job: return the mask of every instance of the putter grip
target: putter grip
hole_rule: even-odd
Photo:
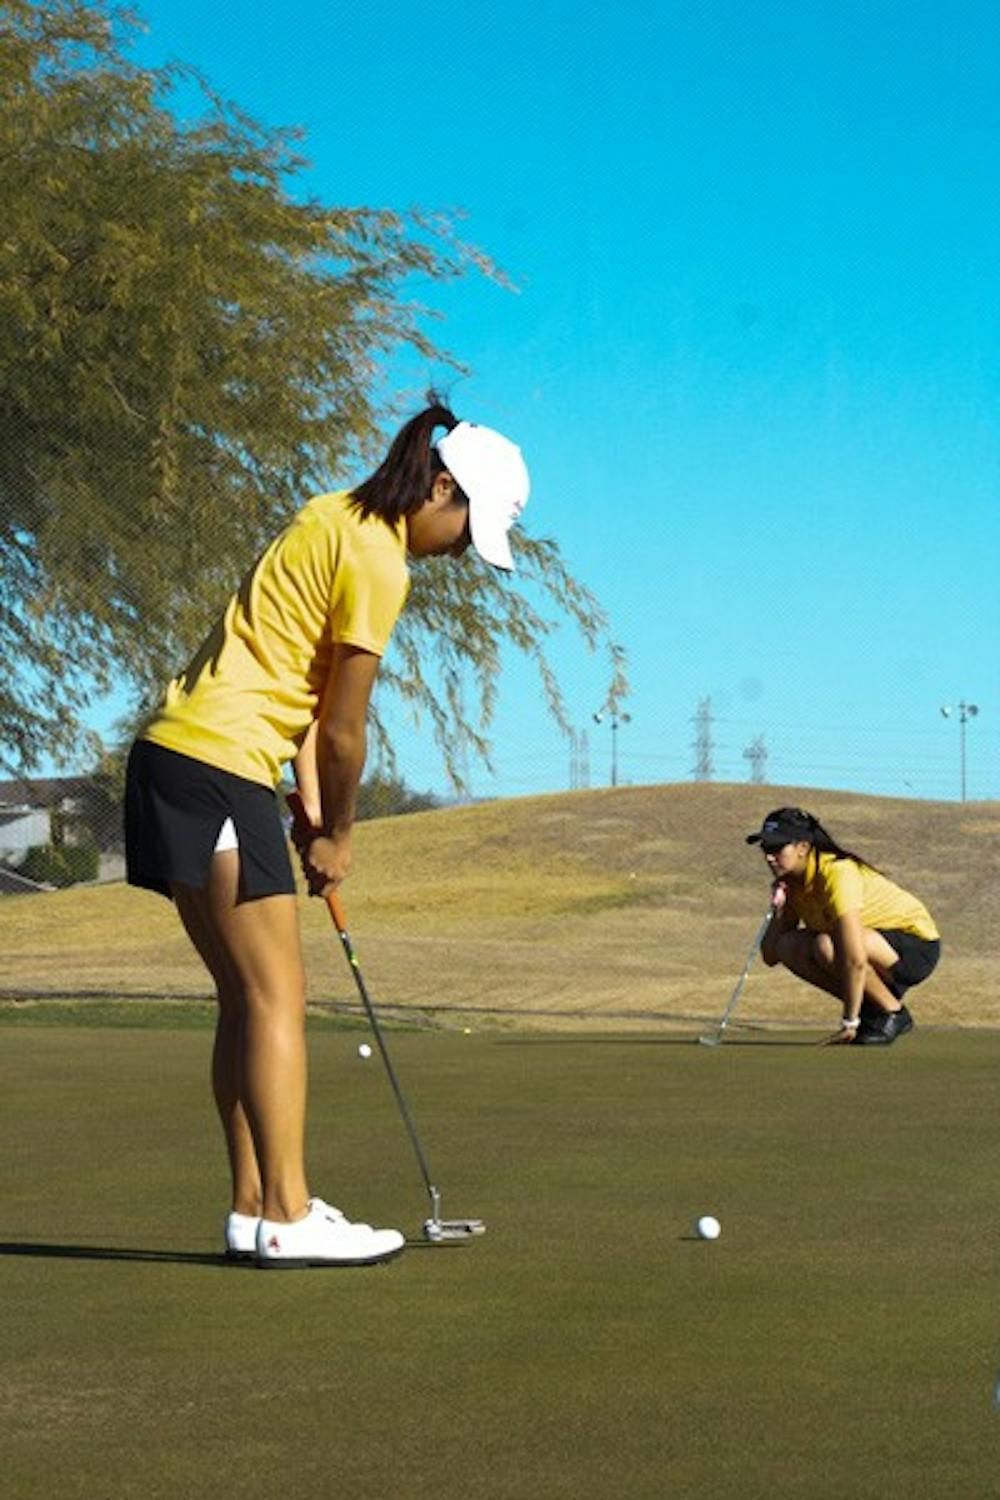
[[[292,790],[286,797],[286,803],[291,814],[294,826],[299,830],[303,830],[309,826],[304,811],[304,807],[300,793],[296,790]]]
[[[292,790],[286,798],[287,805],[291,813],[294,826],[300,831],[308,829],[309,825],[305,816],[303,803],[298,790]],[[338,931],[342,933],[346,931],[346,921],[337,891],[333,890],[325,897],[331,917]]]

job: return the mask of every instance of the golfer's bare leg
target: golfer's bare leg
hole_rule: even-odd
[[[238,975],[211,925],[205,893],[175,884],[174,893],[177,908],[188,934],[215,982],[218,1001],[218,1012],[212,1059],[212,1085],[217,1108],[225,1136],[233,1184],[233,1210],[255,1217],[261,1213],[262,1187],[255,1146],[243,1101],[245,1092],[244,1073],[246,1008]]]
[[[817,956],[815,934],[801,929],[784,932],[777,939],[775,950],[779,962],[808,983],[839,999],[842,993],[842,985],[832,965],[821,962]]]
[[[778,960],[799,977],[838,999],[842,997],[843,987],[837,968],[835,947],[828,934],[816,934],[799,929],[781,934],[777,941],[776,950]],[[900,1003],[887,986],[883,976],[899,958],[896,952],[881,934],[871,929],[864,929],[867,962],[864,990],[865,997],[887,1011],[898,1011]]]
[[[241,1100],[252,1135],[261,1180],[261,1211],[266,1218],[288,1221],[303,1216],[309,1198],[304,1166],[304,1145],[307,1072],[305,1034],[305,986],[295,896],[279,895],[248,901],[239,900],[239,852],[229,851],[212,856],[207,891],[193,893],[236,978],[243,1011]]]

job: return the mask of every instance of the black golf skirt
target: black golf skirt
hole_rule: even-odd
[[[886,984],[898,1000],[911,988],[928,978],[935,968],[940,958],[941,944],[939,939],[924,939],[902,930],[880,930],[881,934],[899,955],[899,960],[888,972]]]
[[[222,847],[238,847],[240,862],[240,898],[253,899],[276,894],[294,894],[296,888],[288,848],[275,793],[267,787],[141,739],[132,746],[127,769],[125,815],[127,882],[169,896],[171,881],[203,889],[207,883],[210,861],[223,833]]]

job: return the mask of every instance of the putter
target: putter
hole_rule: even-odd
[[[771,903],[756,935],[742,972],[715,1033],[697,1037],[699,1044],[712,1047],[722,1044],[724,1034],[741,993],[753,962],[762,945],[767,931],[775,913],[775,907]]]
[[[432,1179],[427,1159],[388,1051],[379,1021],[362,975],[357,957],[347,929],[346,920],[336,891],[332,891],[325,899],[358,990],[387,1075],[418,1162],[430,1203],[431,1212],[423,1227],[424,1238],[433,1243],[463,1241],[485,1233],[486,1226],[483,1220],[476,1218],[446,1220],[441,1217],[441,1194]],[[299,796],[294,791],[286,798],[294,821],[299,830],[308,827]]]

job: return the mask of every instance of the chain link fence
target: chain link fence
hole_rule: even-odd
[[[0,780],[0,894],[22,894],[62,888],[69,885],[121,879],[124,875],[124,842],[120,799],[105,775]]]
[[[0,780],[0,895],[37,893],[79,884],[115,881],[125,878],[122,758],[116,757],[109,768],[88,775]],[[430,792],[415,792],[395,775],[376,771],[359,788],[356,811],[358,821],[429,810],[442,805],[441,800]]]

